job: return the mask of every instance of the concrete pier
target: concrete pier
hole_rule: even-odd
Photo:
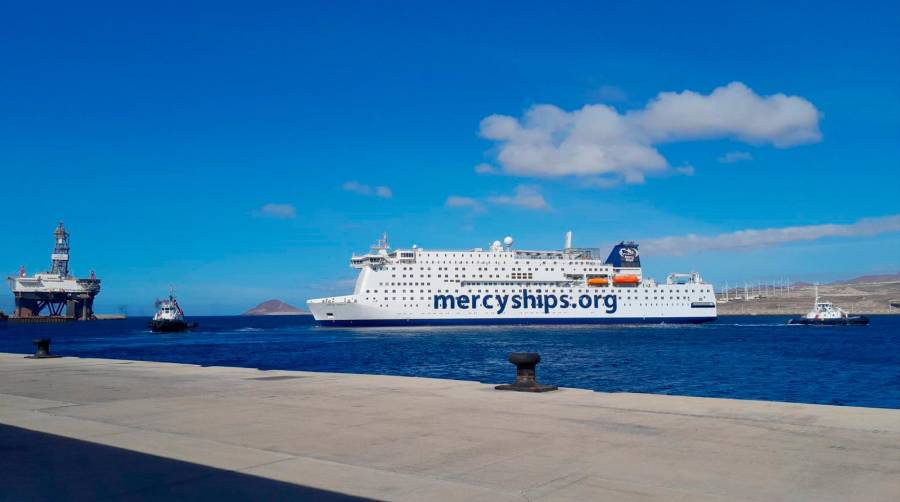
[[[171,499],[177,497],[350,500],[355,497],[388,500],[473,500],[496,501],[549,500],[900,500],[900,410],[861,408],[634,394],[609,394],[572,389],[540,394],[495,391],[490,384],[435,379],[243,369],[131,361],[69,358],[28,360],[21,354],[0,354],[0,490],[0,500],[96,498]]]

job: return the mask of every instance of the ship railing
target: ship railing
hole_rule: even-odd
[[[353,303],[357,303],[358,301],[354,296],[350,295],[344,295],[346,296],[332,297],[324,298],[319,300],[319,303],[328,304]]]
[[[538,287],[542,286],[553,287],[570,287],[583,283],[583,281],[567,280],[558,280],[524,279],[520,280],[514,279],[508,279],[504,280],[477,280],[471,281],[463,280],[459,282],[461,286],[485,285],[486,286],[527,286]]]
[[[350,266],[354,268],[361,268],[367,265],[376,266],[382,265],[386,263],[393,263],[392,259],[385,255],[366,255],[362,256],[352,255],[350,262]]]
[[[698,272],[691,272],[689,273],[671,273],[667,276],[666,283],[670,285],[699,284],[703,284],[703,281]]]

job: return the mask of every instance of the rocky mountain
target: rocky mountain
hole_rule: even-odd
[[[309,315],[307,311],[297,308],[280,300],[275,299],[271,299],[260,304],[244,312],[242,315],[252,316],[255,315]]]

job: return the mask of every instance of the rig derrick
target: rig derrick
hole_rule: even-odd
[[[91,272],[89,278],[76,278],[69,274],[68,264],[69,258],[69,234],[65,229],[61,220],[54,232],[54,250],[51,256],[51,269],[47,272],[38,273],[29,276],[22,267],[17,277],[8,277],[7,280],[15,299],[15,309],[8,321],[17,322],[59,322],[77,320],[94,320],[93,302],[100,289],[100,280]]]

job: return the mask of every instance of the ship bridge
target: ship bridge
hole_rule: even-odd
[[[361,269],[367,267],[377,268],[387,264],[406,263],[416,263],[417,253],[421,250],[415,245],[410,249],[398,249],[389,252],[389,246],[385,232],[380,239],[371,248],[371,252],[363,255],[357,255],[355,254],[351,257],[350,264],[352,268]]]

